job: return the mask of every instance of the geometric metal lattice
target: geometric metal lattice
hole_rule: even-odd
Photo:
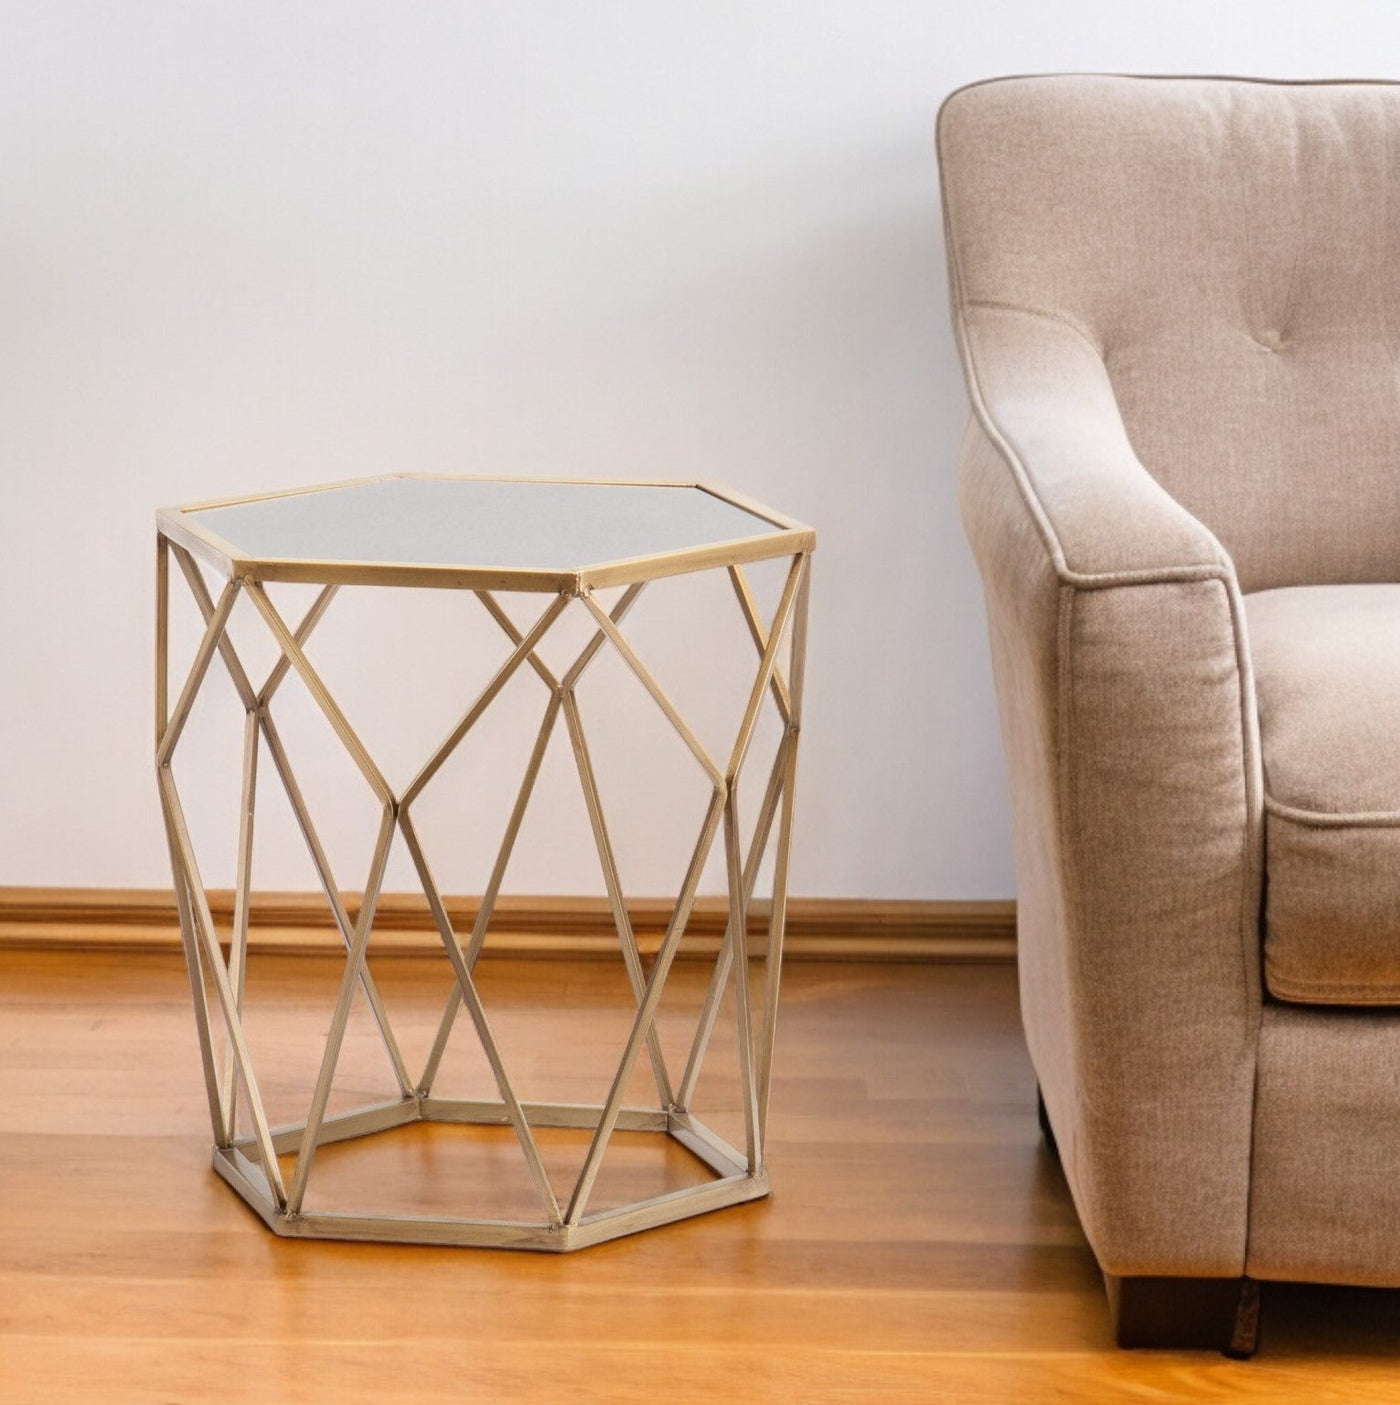
[[[401,795],[394,793],[305,653],[306,643],[330,605],[338,585],[325,584],[296,628],[289,627],[254,573],[233,574],[215,600],[188,548],[163,528],[157,542],[157,772],[213,1134],[215,1170],[279,1235],[567,1251],[768,1194],[764,1152],[781,967],[805,653],[810,541],[793,553],[773,619],[765,625],[739,563],[726,567],[758,657],[757,670],[731,751],[721,764],[712,759],[618,628],[645,585],[637,580],[605,611],[586,581],[559,589],[529,629],[520,630],[490,589],[473,592],[512,643],[511,654]],[[519,1101],[472,974],[550,736],[563,714],[636,1009],[606,1101],[595,1105]],[[265,751],[284,788],[347,951],[344,969],[306,1118],[292,1126],[269,1126],[243,1027],[252,873],[254,799],[260,758]],[[670,921],[649,972],[645,970],[626,906],[575,692],[591,661],[605,645],[616,650],[703,769],[712,791]],[[421,1121],[513,1127],[542,1205],[538,1219],[416,1218],[304,1211],[318,1148]],[[413,823],[414,803],[517,670],[528,664],[548,691],[546,709],[472,929],[460,936],[454,929]],[[245,711],[241,802],[232,929],[227,959],[221,947],[170,763],[215,654],[221,658]],[[406,1066],[365,958],[394,831],[406,843],[455,980],[423,1071],[415,1080]],[[289,671],[296,672],[381,805],[379,827],[357,915],[351,920],[273,718],[271,704]],[[726,861],[729,919],[682,1071],[668,1069],[656,1028],[657,1011],[710,853],[721,832]],[[590,1196],[615,1130],[660,1133],[686,1146],[715,1176],[705,1183],[589,1214]],[[745,1145],[737,1149],[701,1122],[689,1107],[730,980],[734,985]],[[363,992],[398,1083],[397,1098],[328,1116],[331,1090],[356,989]],[[463,1007],[472,1023],[499,1092],[496,1100],[449,1099],[432,1092],[440,1064]],[[738,812],[738,785],[765,696],[771,696],[784,729],[745,853]],[[174,707],[168,697],[169,561],[173,554],[206,626]],[[748,913],[762,858],[777,832],[761,1016],[751,1015]],[[227,630],[239,593],[248,595],[281,653],[262,687],[253,686]],[[556,1196],[533,1133],[542,1127],[592,1130],[587,1153],[568,1199]],[[557,676],[541,659],[537,646],[575,598],[591,614],[596,630],[571,666]],[[624,1094],[644,1050],[657,1093],[655,1106],[624,1105]],[[227,1052],[219,1057],[207,991],[210,984],[227,1037]],[[240,1089],[252,1129],[240,1136],[237,1121]],[[277,1157],[295,1152],[294,1171],[285,1179]],[[785,636],[790,650],[787,672],[778,666]]]

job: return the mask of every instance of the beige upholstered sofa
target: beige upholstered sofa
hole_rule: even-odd
[[[1400,1286],[1400,86],[1056,75],[993,81],[954,93],[940,115],[938,138],[956,325],[973,410],[962,448],[961,508],[984,582],[1014,813],[1024,1027],[1051,1126],[1083,1226],[1107,1278],[1121,1342],[1253,1347],[1259,1279]]]

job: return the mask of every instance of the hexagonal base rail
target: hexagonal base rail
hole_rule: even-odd
[[[214,1151],[213,1167],[274,1232],[285,1237],[523,1249],[551,1252],[568,1252],[768,1195],[768,1173],[748,1174],[742,1154],[692,1115],[658,1109],[624,1107],[617,1118],[616,1130],[669,1135],[715,1172],[718,1179],[584,1216],[577,1225],[521,1220],[417,1217],[326,1213],[287,1214],[278,1210],[256,1155],[256,1140],[250,1137]],[[402,1099],[372,1105],[324,1119],[318,1146],[376,1135],[416,1122],[510,1126],[510,1115],[504,1103],[427,1097]],[[605,1110],[603,1105],[523,1103],[529,1126],[596,1130]],[[295,1124],[272,1131],[273,1147],[279,1155],[297,1150],[306,1124]]]

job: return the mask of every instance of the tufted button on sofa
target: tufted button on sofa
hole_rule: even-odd
[[[940,112],[938,140],[954,318],[972,410],[962,449],[961,507],[983,581],[1013,803],[1023,1019],[1048,1121],[1086,1233],[1104,1272],[1121,1343],[1254,1349],[1260,1280],[1400,1285],[1400,86],[1068,75],[995,80],[957,91]]]

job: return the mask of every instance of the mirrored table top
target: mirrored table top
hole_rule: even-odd
[[[617,584],[811,550],[816,538],[810,528],[722,487],[682,483],[446,477],[401,475],[161,510],[158,529],[230,577],[316,582],[454,586],[479,589],[570,590]]]

